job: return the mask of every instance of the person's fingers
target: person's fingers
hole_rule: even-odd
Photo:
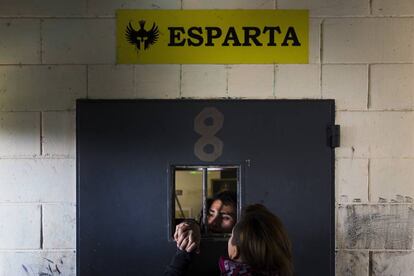
[[[192,230],[189,231],[188,239],[188,243],[185,250],[188,252],[190,252],[195,248],[197,244],[195,240],[193,239],[195,238],[194,235],[194,231]]]
[[[181,235],[183,226],[184,223],[179,223],[181,224],[176,225],[176,230],[174,234],[174,239],[177,240],[180,235]]]
[[[188,238],[186,238],[179,244],[177,242],[178,247],[179,246],[180,250],[185,250],[186,247],[188,243]]]
[[[182,235],[178,236],[177,240],[176,241],[178,247],[186,237],[187,236],[180,234]]]
[[[177,241],[184,231],[185,233],[189,227],[185,222],[183,222],[179,224],[176,227],[176,228],[173,238],[174,236],[174,240]]]
[[[192,230],[192,226],[186,223],[182,223],[184,224],[180,225],[177,235],[177,238],[178,240],[179,236],[183,236],[182,235],[188,236],[188,231]]]
[[[178,225],[176,225],[175,232],[174,231],[174,236],[173,236],[175,241],[177,241],[179,234],[180,224]]]
[[[182,225],[180,227],[182,232],[185,232],[191,229],[191,226],[190,225],[186,223],[182,223]]]
[[[176,240],[178,246],[179,245],[184,241],[184,240],[188,238],[189,233],[187,230],[186,232],[182,232],[178,237],[177,242]]]
[[[189,246],[188,244],[185,250],[190,253],[191,252],[196,248],[197,245],[194,241],[193,243],[189,243]]]
[[[194,239],[193,234],[193,232],[194,231],[190,230],[188,232],[188,244],[191,244],[192,243]]]
[[[174,240],[176,241],[177,245],[177,246],[180,250],[184,250],[188,252],[191,252],[195,250],[198,255],[200,251],[199,247],[201,238],[200,229],[198,225],[184,222],[176,226],[176,230],[174,234]]]

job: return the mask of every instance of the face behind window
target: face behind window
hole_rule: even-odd
[[[203,237],[216,239],[227,238],[237,220],[238,208],[238,200],[237,196],[240,189],[239,175],[240,167],[236,166],[173,166],[171,175],[173,178],[171,182],[173,185],[170,207],[171,221],[171,236],[173,235],[176,225],[186,220],[193,220],[199,223]]]
[[[235,206],[231,204],[226,206],[222,201],[217,199],[217,200],[213,201],[209,209],[207,218],[208,226],[209,231],[215,233],[231,233],[233,227],[236,222],[236,210]]]

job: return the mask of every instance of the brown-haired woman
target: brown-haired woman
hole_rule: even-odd
[[[221,258],[219,264],[222,275],[244,275],[289,276],[293,275],[293,270],[291,246],[288,236],[279,218],[273,214],[262,205],[258,204],[248,206],[245,210],[240,220],[233,229],[232,235],[228,243],[228,252],[230,259]]]
[[[293,270],[291,246],[288,236],[279,218],[273,214],[262,205],[257,204],[246,207],[239,222],[234,226],[231,237],[228,242],[228,252],[229,258],[221,257],[219,261],[219,267],[222,276],[289,276],[293,275]],[[194,256],[193,252],[197,249],[198,235],[189,234],[186,238],[177,241],[178,250],[171,263],[167,266],[164,276],[178,276],[185,275],[186,271]]]

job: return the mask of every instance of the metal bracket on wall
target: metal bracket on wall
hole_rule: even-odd
[[[327,129],[328,143],[331,148],[335,148],[340,146],[340,125],[329,125]]]

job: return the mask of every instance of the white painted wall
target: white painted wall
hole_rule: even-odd
[[[414,214],[412,201],[414,191],[414,1],[408,0],[155,0],[103,0],[41,1],[0,1],[0,276],[49,274],[75,275],[75,115],[75,98],[221,98],[225,97],[273,99],[336,99],[338,124],[342,126],[341,147],[336,150],[337,252],[337,275],[414,275]],[[115,65],[115,10],[121,8],[172,9],[310,9],[310,65]]]

